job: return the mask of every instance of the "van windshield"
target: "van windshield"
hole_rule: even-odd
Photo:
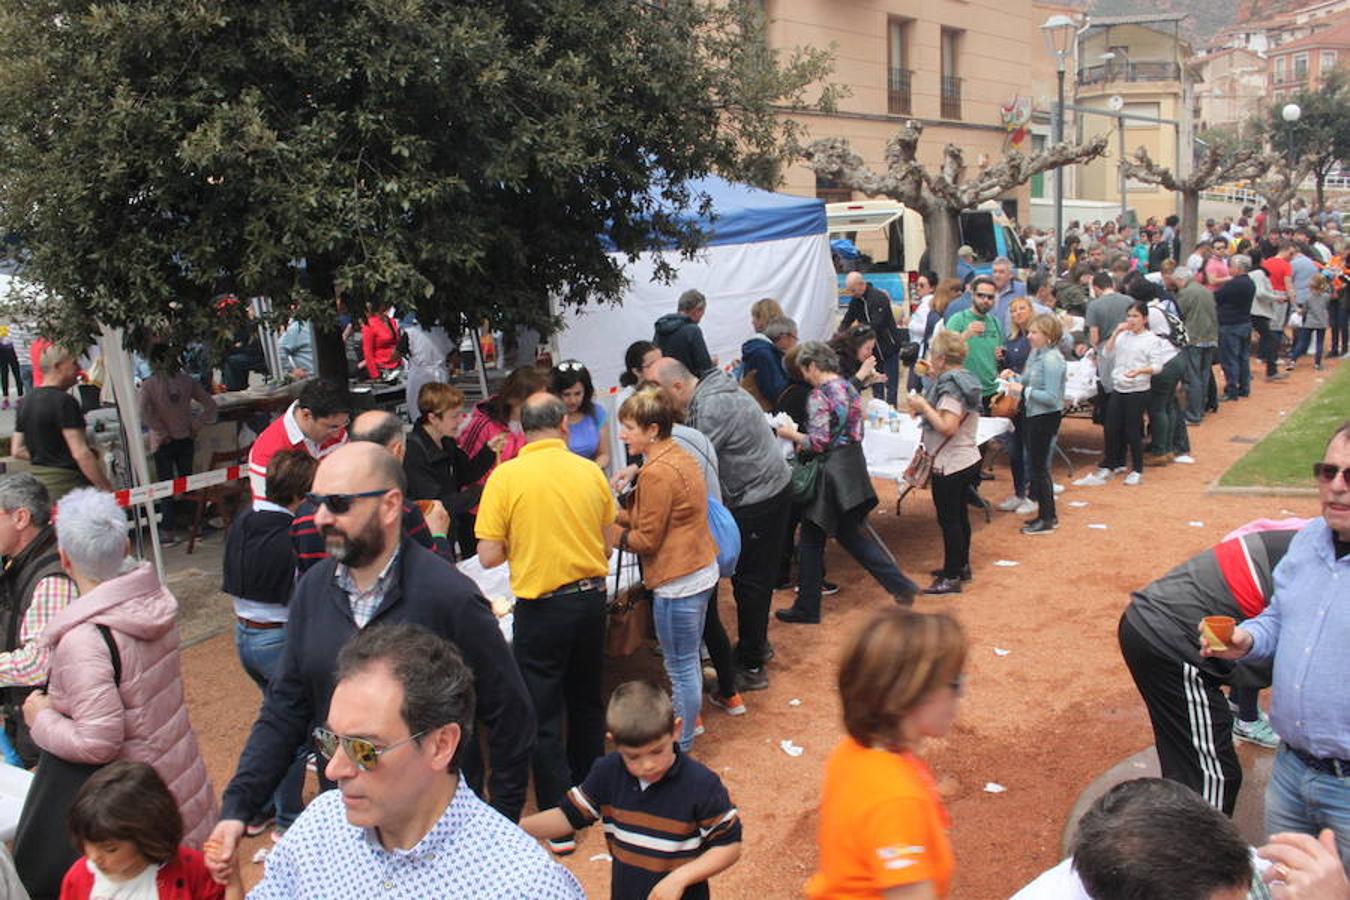
[[[976,211],[969,211],[960,213],[961,242],[971,247],[974,252],[976,263],[989,263],[999,255],[992,216],[988,212]]]

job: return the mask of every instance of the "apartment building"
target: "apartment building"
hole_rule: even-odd
[[[1125,156],[1133,154],[1137,147],[1144,146],[1154,161],[1175,171],[1187,171],[1189,158],[1178,151],[1192,146],[1191,89],[1195,77],[1186,64],[1191,52],[1180,31],[1184,13],[1124,16],[1092,16],[1079,36],[1075,85],[1081,135],[1090,135],[1110,128],[1114,133],[1111,155],[1078,168],[1078,198],[1119,202],[1122,188],[1118,164],[1121,152],[1121,123]],[[1135,210],[1141,222],[1150,216],[1164,217],[1176,211],[1177,196],[1156,186],[1131,181],[1125,186],[1128,207]],[[1144,117],[1119,119],[1109,114],[1117,112]]]
[[[1198,133],[1213,128],[1234,127],[1259,116],[1268,102],[1266,59],[1259,53],[1240,47],[1232,47],[1193,58],[1190,63],[1196,72],[1193,112]]]
[[[1028,38],[1035,26],[1031,0],[763,0],[770,46],[787,51],[797,46],[833,47],[835,66],[833,80],[851,88],[835,114],[794,113],[812,137],[843,137],[875,170],[885,170],[884,145],[909,119],[918,119],[925,127],[919,150],[920,162],[937,166],[947,143],[962,147],[971,173],[985,160],[996,162],[1004,152],[1008,136],[999,107],[1031,92],[1031,55],[1045,53],[1042,43],[1030,44]],[[854,198],[849,189],[822,179],[800,164],[787,170],[784,191],[834,201]],[[1003,202],[1010,212],[1025,220],[1030,190],[1025,186],[1008,194]]]
[[[1316,91],[1332,70],[1350,63],[1350,20],[1343,20],[1342,24],[1316,31],[1308,36],[1273,48],[1268,54],[1268,89],[1271,100],[1277,103],[1296,96],[1300,91]]]

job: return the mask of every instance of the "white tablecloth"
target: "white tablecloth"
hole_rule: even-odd
[[[905,414],[899,418],[899,431],[892,432],[887,426],[877,429],[867,427],[864,432],[863,447],[869,473],[873,478],[898,479],[903,475],[919,444],[921,436],[918,421]],[[1011,420],[999,417],[980,417],[977,428],[977,442],[982,445],[994,437],[1012,429]]]

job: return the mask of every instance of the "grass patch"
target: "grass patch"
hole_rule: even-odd
[[[1310,465],[1319,460],[1329,436],[1335,428],[1350,415],[1350,365],[1341,364],[1321,387],[1285,418],[1282,423],[1258,443],[1220,477],[1219,484],[1225,487],[1248,486],[1315,487]]]

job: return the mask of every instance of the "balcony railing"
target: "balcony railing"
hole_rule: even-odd
[[[913,71],[908,69],[890,68],[888,78],[888,113],[892,115],[910,115],[912,111],[912,100],[911,87]]]
[[[1180,67],[1177,63],[1162,61],[1145,61],[1120,63],[1113,61],[1105,64],[1078,69],[1077,80],[1079,85],[1088,85],[1118,81],[1135,82],[1180,81]]]
[[[941,76],[941,117],[945,119],[953,119],[958,120],[962,118],[962,106],[961,102],[962,84],[962,79],[955,76]]]

